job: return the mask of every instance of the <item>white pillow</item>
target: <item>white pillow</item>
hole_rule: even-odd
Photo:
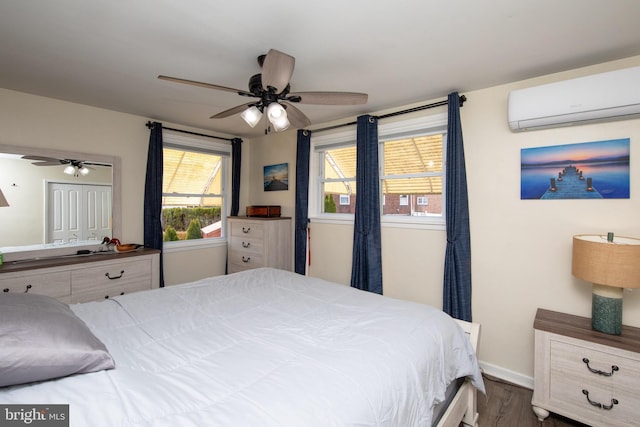
[[[73,313],[67,305],[53,298],[41,295],[26,293],[0,293],[0,387],[46,380],[80,373],[84,373],[115,368],[115,363],[105,346],[89,329],[84,322]]]

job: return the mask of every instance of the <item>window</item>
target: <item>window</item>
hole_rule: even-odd
[[[379,125],[379,163],[381,211],[383,224],[398,224],[403,223],[433,225],[440,229],[444,224],[444,181],[447,113],[444,113]],[[352,219],[355,211],[356,177],[356,136],[355,130],[341,134],[312,136],[313,159],[311,167],[311,185],[310,212],[314,212],[321,218]]]
[[[355,198],[356,186],[356,158],[355,131],[329,135],[328,137],[318,137],[314,140],[313,159],[310,172],[314,183],[315,195],[315,206],[310,212],[317,212],[322,215],[339,217],[343,214],[352,215],[355,211]]]
[[[380,188],[385,202],[382,208],[383,222],[402,222],[444,225],[443,209],[444,205],[444,155],[446,143],[446,114],[438,114],[420,118],[379,125]]]
[[[164,136],[163,149],[163,187],[162,210],[162,226],[165,245],[176,246],[189,246],[213,243],[225,236],[226,196],[228,168],[231,146],[189,137],[183,137],[170,134]]]

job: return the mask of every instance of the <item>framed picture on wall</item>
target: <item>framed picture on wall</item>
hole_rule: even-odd
[[[264,191],[277,191],[288,190],[288,162],[279,164],[264,166],[263,177]]]
[[[630,195],[630,138],[611,140],[521,149],[521,199],[628,199]]]

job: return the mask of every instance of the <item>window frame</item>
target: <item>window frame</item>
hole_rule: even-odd
[[[384,207],[385,199],[381,184],[380,189],[381,226],[388,227],[428,229],[433,230],[445,230],[446,206],[446,166],[447,126],[448,114],[444,112],[397,120],[391,122],[378,125],[379,161],[379,171],[380,181],[384,176],[384,142],[404,137],[441,133],[443,134],[442,148],[443,164],[442,178],[443,182],[442,201],[442,215],[414,216],[391,216],[382,214]],[[311,142],[309,198],[309,218],[317,222],[342,224],[354,222],[354,215],[341,213],[322,213],[323,204],[322,179],[322,164],[324,160],[319,154],[322,149],[343,147],[356,145],[356,127],[347,130],[318,135],[312,133]]]
[[[170,148],[187,151],[202,152],[221,156],[222,160],[220,169],[221,177],[221,194],[223,210],[221,212],[221,236],[212,238],[163,242],[163,251],[167,253],[184,251],[196,248],[206,248],[227,246],[227,217],[230,212],[230,193],[231,171],[230,171],[232,147],[230,143],[223,143],[193,136],[189,136],[167,132],[163,133],[163,148]]]
[[[324,157],[319,155],[320,150],[330,148],[338,148],[352,146],[356,147],[356,129],[352,128],[344,131],[329,133],[322,135],[314,136],[313,133],[311,138],[309,174],[310,174],[310,192],[308,212],[310,218],[318,222],[337,223],[354,222],[354,215],[349,213],[323,213],[324,201],[322,187],[325,181],[322,176],[324,161]]]
[[[379,174],[381,182],[384,178],[384,142],[402,138],[440,133],[443,135],[442,142],[442,162],[443,166],[442,175],[442,211],[440,215],[395,216],[382,214],[383,211],[381,207],[381,225],[395,227],[420,228],[440,230],[445,230],[446,206],[446,166],[447,126],[448,114],[444,112],[427,115],[381,124],[378,128],[379,154]],[[381,196],[382,200],[382,186],[380,185]]]

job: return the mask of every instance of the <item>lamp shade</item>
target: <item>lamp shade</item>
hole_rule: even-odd
[[[9,206],[8,202],[5,197],[1,190],[0,191],[0,207],[7,207]]]
[[[256,126],[259,122],[262,116],[262,112],[255,106],[251,106],[242,112],[241,116],[252,128]]]
[[[575,277],[597,284],[623,288],[640,288],[640,239],[616,236],[610,243],[605,235],[578,235],[573,237],[572,273]]]

